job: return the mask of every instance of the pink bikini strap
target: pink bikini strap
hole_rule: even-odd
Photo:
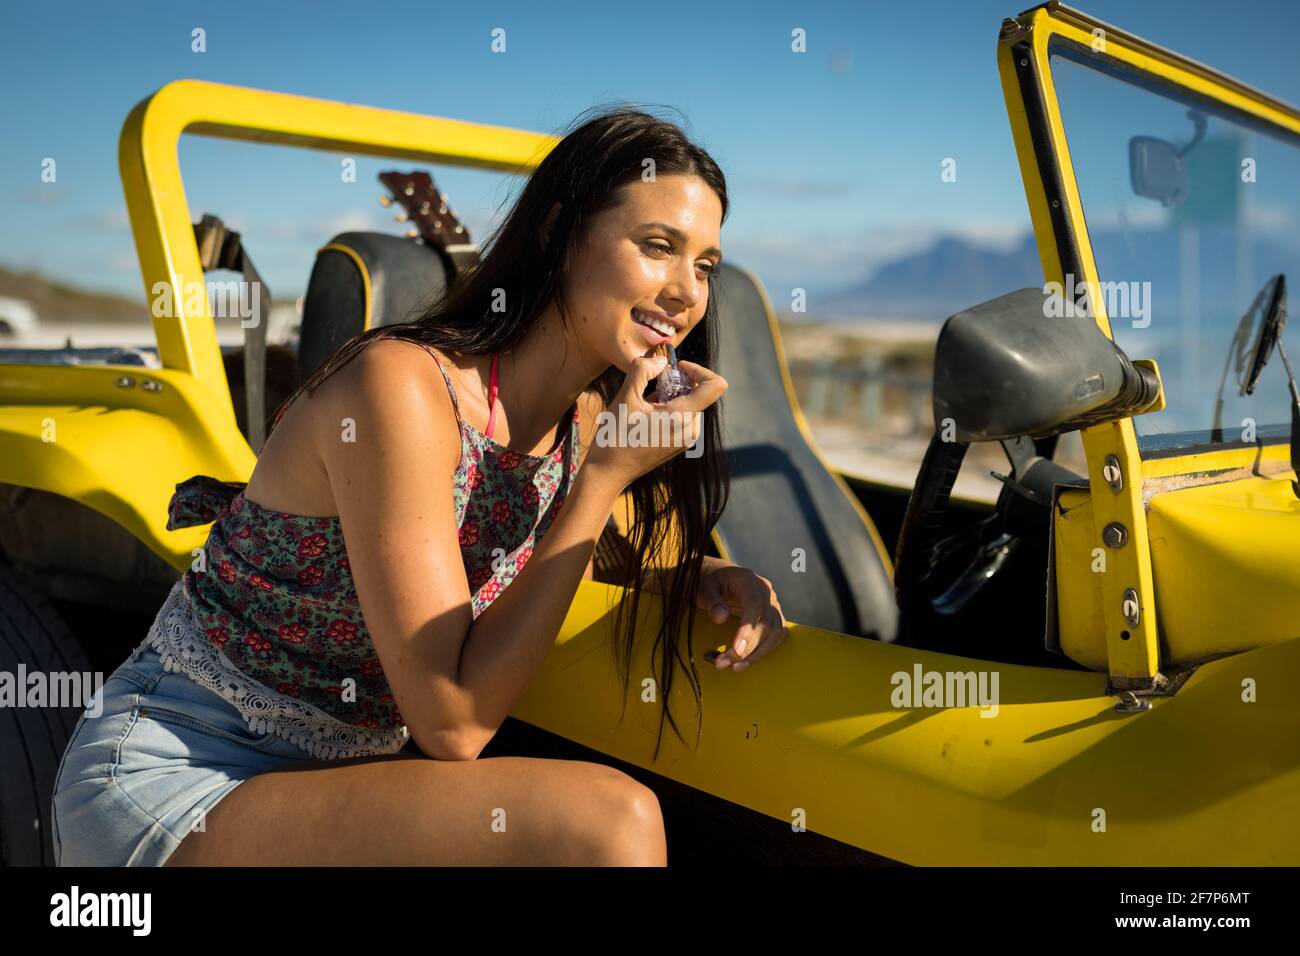
[[[495,405],[498,392],[498,354],[493,354],[492,359],[489,390],[489,417],[485,433],[487,437],[491,438],[493,434],[495,421]]]

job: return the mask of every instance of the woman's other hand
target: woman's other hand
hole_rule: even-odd
[[[728,649],[714,658],[714,664],[719,670],[729,667],[738,672],[775,650],[786,638],[789,628],[771,582],[750,569],[728,564],[704,569],[697,595],[697,606],[709,613],[714,623],[723,624],[734,613],[741,621]]]

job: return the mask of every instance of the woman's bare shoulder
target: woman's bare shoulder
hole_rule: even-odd
[[[374,361],[404,365],[423,370],[432,367],[435,353],[443,362],[447,361],[445,354],[430,345],[409,339],[393,337],[385,337],[368,344],[362,351],[362,355],[368,355]]]
[[[425,345],[407,340],[384,338],[368,344],[348,363],[323,381],[316,391],[321,400],[316,418],[316,437],[322,447],[331,447],[337,442],[339,432],[350,424],[360,429],[364,420],[392,439],[408,432],[413,440],[434,437],[440,446],[448,444],[457,453],[452,462],[454,468],[459,449],[459,425],[449,392],[434,360]]]
[[[381,339],[366,345],[357,355],[294,401],[274,428],[248,482],[247,497],[264,508],[293,514],[320,515],[340,513],[334,489],[341,453],[361,446],[391,454],[396,445],[427,448],[419,475],[431,467],[453,475],[459,460],[458,424],[447,390],[430,355],[417,343],[394,339]]]
[[[386,396],[398,397],[412,389],[431,389],[435,384],[445,392],[443,381],[434,358],[431,354],[432,347],[410,340],[394,338],[382,338],[366,344],[347,364],[325,379],[318,388],[318,392],[329,394],[331,398],[354,393],[357,384],[364,380],[373,380],[391,386],[375,391],[375,397],[382,400]],[[332,380],[338,380],[331,389]]]

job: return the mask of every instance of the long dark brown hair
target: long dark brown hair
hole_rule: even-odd
[[[277,408],[276,421],[304,389],[310,394],[326,378],[377,338],[398,338],[466,354],[507,352],[521,341],[553,300],[567,328],[570,313],[563,289],[563,268],[569,254],[585,239],[592,218],[622,202],[621,188],[644,176],[645,160],[652,159],[655,176],[690,175],[702,178],[720,198],[724,223],[729,210],[725,177],[710,155],[692,142],[677,124],[631,107],[598,107],[579,116],[529,177],[511,211],[487,242],[478,265],[466,271],[415,320],[371,328],[346,341]],[[729,491],[729,473],[721,442],[720,402],[702,415],[699,457],[678,454],[628,485],[633,507],[622,585],[625,590],[615,618],[613,652],[618,673],[623,682],[625,715],[641,591],[652,561],[676,569],[662,578],[662,614],[651,656],[662,704],[654,760],[659,756],[665,718],[685,743],[669,705],[676,662],[684,665],[700,715],[701,692],[693,655],[695,597],[712,531],[725,506]],[[714,277],[710,269],[706,314],[678,348],[679,357],[715,370],[718,338]],[[612,365],[591,384],[608,407],[625,380],[625,373]],[[547,217],[557,201],[561,209],[543,239]],[[492,310],[501,300],[497,290],[504,290],[505,311]],[[685,652],[680,637],[685,623]]]

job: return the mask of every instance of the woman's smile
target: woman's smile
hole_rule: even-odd
[[[673,341],[675,330],[671,323],[643,315],[639,310],[633,309],[631,314],[633,321],[641,332],[646,341],[653,346],[657,346]]]

